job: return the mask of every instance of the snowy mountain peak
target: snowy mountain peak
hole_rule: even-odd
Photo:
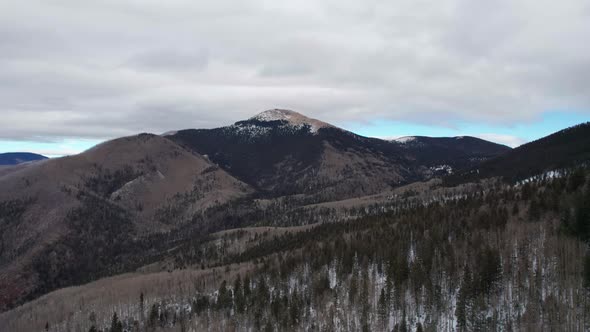
[[[283,109],[270,109],[272,110],[267,110],[260,113],[251,118],[256,120],[263,121],[273,121],[282,120],[289,121],[291,118],[299,116],[300,118],[304,116],[294,111]]]
[[[161,134],[161,136],[172,136],[177,134],[179,132],[175,130],[170,130],[172,131],[168,131]]]
[[[400,137],[392,140],[399,143],[406,143],[411,142],[416,140],[416,137],[412,136],[403,136],[405,137]]]
[[[299,113],[290,110],[280,109],[272,109],[260,113],[249,119],[249,120],[268,121],[286,121],[291,125],[296,126],[309,125],[312,132],[317,132],[318,129],[326,127],[334,127],[334,126],[316,119],[309,118]]]

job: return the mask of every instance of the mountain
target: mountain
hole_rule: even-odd
[[[116,272],[125,262],[142,259],[158,246],[147,242],[150,236],[170,232],[193,222],[195,213],[250,194],[251,188],[214,165],[204,157],[185,150],[168,139],[156,135],[141,134],[102,143],[78,155],[47,160],[0,176],[0,247],[0,309],[28,297],[37,295],[59,287],[91,280],[99,276]]]
[[[161,135],[141,134],[105,142],[78,155],[12,166],[0,171],[0,293],[0,326],[11,331],[107,330],[119,320],[124,330],[427,330],[500,330],[504,328],[544,330],[562,320],[583,327],[584,307],[583,285],[590,283],[587,249],[590,238],[590,173],[588,169],[589,124],[578,125],[515,149],[471,137],[435,137],[413,136],[389,140],[364,137],[292,111],[270,110],[223,128],[182,130]],[[503,186],[495,177],[525,177],[558,168],[567,170],[549,179],[532,178],[527,186]],[[442,178],[464,181],[445,187]]]
[[[512,149],[507,146],[490,142],[479,138],[468,136],[446,137],[406,136],[391,141],[406,149],[415,161],[416,165],[424,165],[435,170],[443,170],[446,174],[438,172],[437,175],[445,175],[480,163],[508,152]]]
[[[590,161],[590,121],[557,132],[542,138],[520,146],[504,154],[446,178],[448,184],[464,183],[492,177],[501,177],[510,182],[524,179],[550,171],[586,164]]]
[[[168,137],[188,149],[207,156],[212,161],[231,174],[269,196],[294,195],[305,195],[309,201],[324,201],[372,194],[410,182],[429,178],[442,168],[451,170],[476,164],[486,159],[508,151],[508,147],[474,138],[459,139],[418,137],[412,142],[388,141],[360,136],[332,125],[289,110],[272,109],[261,113],[249,119],[224,127],[212,129],[192,129],[177,131]]]
[[[40,160],[49,159],[46,157],[38,154],[26,152],[10,152],[8,153],[0,153],[0,165],[15,165],[27,162],[36,161]]]
[[[295,112],[284,110],[270,110],[230,126],[212,129],[198,129],[182,130],[169,137],[188,149],[204,155],[224,169],[268,196],[276,196],[302,194],[322,200],[332,199],[343,196],[358,196],[382,190],[400,183],[410,176],[409,165],[400,148],[385,141],[360,136],[320,121],[308,118]]]
[[[166,251],[159,264],[151,264],[136,271],[57,290],[0,315],[0,325],[6,331],[118,331],[487,331],[541,331],[548,330],[585,331],[590,321],[587,314],[587,285],[590,280],[589,232],[590,172],[586,169],[571,187],[573,173],[546,181],[532,181],[528,186],[506,186],[483,182],[474,186],[476,190],[458,195],[449,188],[422,201],[403,196],[395,208],[372,215],[362,210],[356,219],[347,214],[334,221],[295,227],[246,227],[215,233],[195,246]]]
[[[181,250],[193,260],[200,255],[199,243],[210,233],[228,228],[268,223],[295,225],[339,218],[335,211],[325,215],[306,205],[382,193],[415,181],[428,179],[505,152],[507,147],[473,138],[438,138],[418,137],[406,142],[384,140],[360,136],[327,123],[287,110],[269,110],[230,126],[212,129],[189,129],[162,135],[142,134],[105,142],[78,155],[25,164],[0,172],[0,260],[0,308],[4,309],[57,288],[91,281],[101,277],[129,271],[157,261],[170,250]]]

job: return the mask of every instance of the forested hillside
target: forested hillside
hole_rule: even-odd
[[[508,181],[518,181],[547,172],[571,167],[590,162],[590,121],[557,132],[550,135],[518,147],[511,151],[486,161],[481,164],[446,177],[446,182],[451,185],[468,182],[491,177],[501,177]]]
[[[13,331],[47,328],[51,331],[76,330],[223,331],[229,330],[300,331],[436,331],[585,330],[590,322],[587,287],[590,283],[590,262],[586,242],[590,237],[590,180],[588,171],[577,169],[568,171],[558,178],[542,178],[523,184],[490,183],[465,197],[421,203],[398,208],[386,213],[335,223],[322,223],[280,232],[251,232],[247,229],[211,239],[216,245],[204,247],[201,258],[210,258],[207,264],[185,261],[184,269],[157,278],[159,287],[145,274],[128,277],[141,285],[98,301],[90,295],[97,286],[89,285],[68,298],[71,303],[57,309],[46,305],[64,296],[59,291],[0,316]],[[115,289],[119,283],[114,279],[110,283]],[[230,250],[237,245],[241,250]]]
[[[0,175],[0,270],[0,326],[10,331],[286,331],[496,331],[588,330],[590,322],[587,301],[590,294],[590,174],[588,167],[587,123],[570,128],[513,150],[503,146],[470,137],[440,138],[414,137],[391,141],[365,138],[293,112],[275,110],[225,128],[184,131],[166,137],[146,134],[107,141],[79,155],[28,164]],[[478,167],[460,171],[465,164]]]

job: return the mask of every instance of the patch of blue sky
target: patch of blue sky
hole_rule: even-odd
[[[590,117],[587,112],[559,111],[552,111],[541,114],[538,120],[510,125],[492,125],[473,122],[457,122],[454,127],[426,125],[417,123],[385,120],[366,123],[352,122],[339,125],[344,128],[364,136],[384,138],[395,138],[405,136],[429,136],[440,137],[463,136],[474,136],[514,147],[519,145],[545,136],[560,130],[583,122],[590,121]],[[13,140],[0,140],[0,152],[30,152],[42,154],[49,157],[55,157],[76,154],[88,149],[102,141],[94,139],[64,138],[44,141],[26,140],[21,141]]]
[[[48,141],[24,141],[0,140],[0,152],[31,152],[41,154],[50,157],[57,157],[76,154],[86,150],[101,142],[101,140],[68,138],[67,139],[63,139]]]
[[[364,136],[386,138],[394,138],[406,136],[430,136],[437,137],[470,136],[480,137],[485,139],[512,146],[516,146],[548,135],[565,128],[590,120],[588,114],[584,112],[560,111],[544,112],[538,120],[510,125],[494,124],[494,125],[471,122],[457,122],[454,127],[426,125],[409,122],[384,120],[371,122],[363,124],[359,123],[344,124],[343,127],[356,133]]]

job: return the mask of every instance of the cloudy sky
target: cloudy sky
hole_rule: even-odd
[[[142,132],[160,133],[181,128],[207,128],[230,124],[270,108],[289,108],[368,136],[393,137],[416,134],[437,136],[473,135],[514,146],[590,118],[590,2],[586,0],[503,0],[499,1],[433,0],[317,0],[281,1],[116,0],[96,1],[74,0],[0,1],[0,152],[29,150],[54,156],[75,153],[105,139]]]

